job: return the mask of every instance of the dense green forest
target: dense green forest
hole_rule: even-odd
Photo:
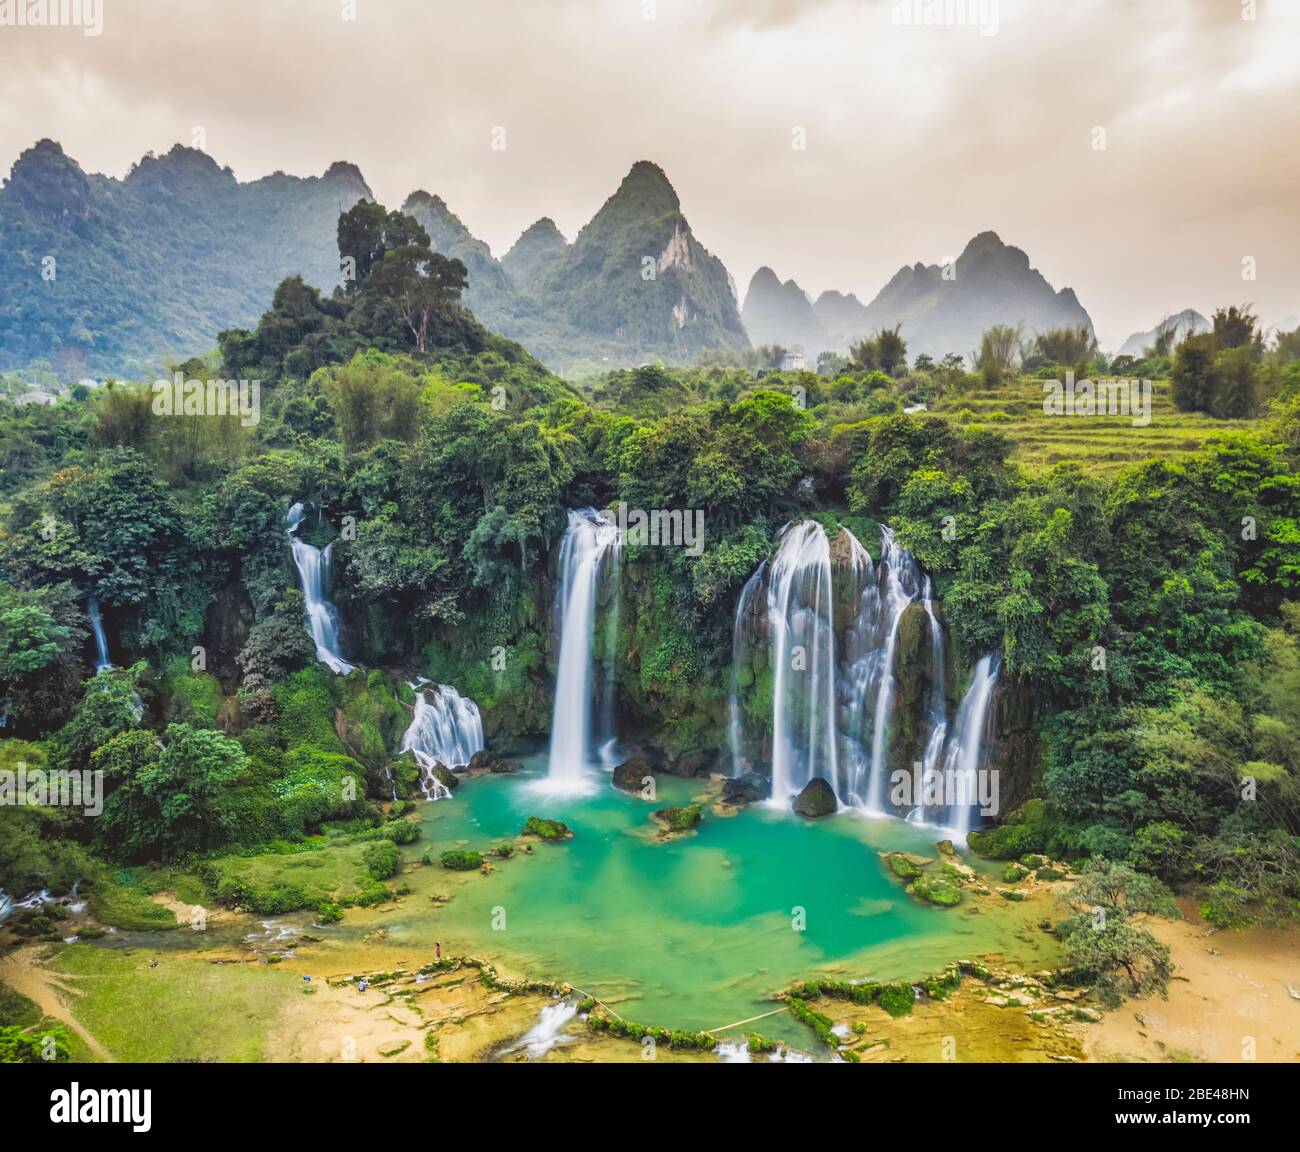
[[[991,333],[972,359],[909,360],[899,331],[878,333],[820,374],[732,364],[616,370],[574,385],[551,374],[522,347],[487,330],[461,303],[466,267],[435,252],[417,221],[364,201],[339,219],[339,248],[358,276],[326,297],[296,276],[282,281],[255,329],[224,331],[213,354],[177,366],[187,378],[259,380],[260,422],[201,415],[155,416],[150,384],[118,381],[38,407],[0,399],[0,682],[3,765],[102,770],[109,789],[102,819],[41,808],[0,807],[0,887],[11,894],[83,883],[106,908],[125,899],[118,869],[147,862],[194,867],[228,903],[250,895],[217,855],[318,841],[323,828],[365,846],[397,835],[378,812],[390,771],[404,796],[414,795],[414,770],[391,756],[415,673],[454,684],[480,704],[492,744],[511,749],[544,735],[549,720],[553,551],[571,506],[703,509],[705,550],[629,548],[624,579],[629,608],[615,640],[621,723],[674,762],[713,763],[723,744],[732,619],[738,592],[791,517],[887,522],[934,578],[949,629],[965,659],[996,649],[1032,716],[1018,810],[978,841],[981,852],[1106,858],[1196,893],[1216,925],[1292,915],[1300,908],[1300,368],[1294,334],[1266,348],[1247,309],[1223,309],[1212,332],[1123,367],[1158,379],[1194,435],[1200,411],[1234,421],[1185,452],[1108,469],[1022,458],[998,418],[982,419],[966,400],[1065,373],[1108,371],[1094,345],[1062,330],[1019,348],[1019,333]],[[320,511],[303,530],[336,546],[335,590],[354,674],[334,678],[315,661],[289,556],[285,512],[300,500]],[[95,673],[86,610],[91,597],[102,611],[115,668]],[[382,851],[371,853],[356,900],[372,898],[384,875]]]

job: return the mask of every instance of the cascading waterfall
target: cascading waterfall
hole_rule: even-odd
[[[960,705],[944,760],[943,776],[946,788],[954,788],[953,803],[948,806],[947,824],[962,842],[970,830],[974,813],[977,807],[977,775],[983,756],[991,701],[999,670],[999,662],[995,657],[986,655],[980,659],[974,670],[971,683]]]
[[[570,510],[558,557],[559,580],[556,609],[560,638],[549,756],[548,785],[561,790],[581,790],[588,768],[594,764],[592,703],[593,675],[593,640],[599,585],[608,561],[618,556],[620,545],[618,526],[591,508]]]
[[[870,776],[870,760],[865,751],[865,742],[870,733],[869,717],[874,716],[874,685],[880,676],[882,657],[879,638],[880,589],[876,570],[869,554],[854,535],[846,529],[842,529],[848,545],[847,577],[852,583],[854,616],[843,636],[844,672],[840,680],[838,693],[842,723],[841,759],[846,783],[846,800],[852,804],[861,806]]]
[[[89,596],[87,602],[86,615],[91,626],[96,649],[96,672],[111,670],[115,667],[110,661],[106,637],[98,603],[94,596]]]
[[[899,628],[905,608],[915,599],[920,587],[920,569],[913,557],[897,545],[892,530],[882,525],[878,607],[878,630],[883,638],[873,675],[874,701],[870,773],[866,786],[866,808],[873,814],[881,813],[887,764],[890,713],[894,689],[894,662]]]
[[[772,673],[772,798],[783,803],[816,775],[831,781],[841,801],[874,814],[890,814],[887,791],[898,688],[896,662],[902,618],[913,603],[925,612],[930,687],[917,715],[921,779],[950,780],[965,791],[960,803],[927,801],[923,789],[907,816],[910,821],[951,826],[955,838],[964,837],[974,819],[976,774],[984,756],[989,707],[998,668],[994,656],[981,659],[954,718],[949,716],[946,682],[947,652],[930,578],[882,525],[880,561],[876,564],[852,533],[843,528],[833,549],[820,525],[810,521],[786,526],[773,561],[755,571],[740,593],[734,620],[729,736],[733,775],[746,764],[740,668],[748,650],[765,631]],[[837,611],[852,615],[847,623],[834,619]]]
[[[772,800],[783,803],[818,775],[839,792],[838,783],[835,713],[835,664],[830,544],[823,527],[813,520],[787,526],[769,570],[767,588],[767,616],[773,675]]]
[[[421,768],[421,787],[427,800],[443,799],[450,795],[450,790],[433,774],[434,764],[441,763],[449,769],[465,767],[475,753],[484,748],[483,722],[476,704],[449,685],[439,684],[429,689],[422,681],[411,686],[415,691],[414,715],[402,738],[400,751],[411,753]]]
[[[938,769],[943,752],[948,730],[945,685],[945,658],[943,633],[933,608],[932,584],[928,575],[924,577],[921,601],[927,616],[931,640],[931,694],[929,704],[929,721],[931,729],[922,758],[922,782]],[[923,792],[907,819],[924,824],[927,815]]]
[[[616,664],[620,602],[620,598],[616,593],[606,612],[604,639],[604,650],[605,678],[601,714],[601,730],[599,738],[599,758],[603,767],[612,770],[618,760],[614,708],[617,664]],[[615,589],[620,588],[621,576],[621,549],[615,548],[608,557],[607,577]]]
[[[326,597],[330,582],[332,544],[321,550],[298,538],[297,531],[305,516],[302,503],[295,503],[290,509],[286,518],[293,557],[306,603],[306,623],[315,645],[318,660],[327,665],[337,674],[346,675],[355,667],[343,659],[338,638],[338,616],[336,608]]]

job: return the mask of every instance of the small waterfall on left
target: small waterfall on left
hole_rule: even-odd
[[[298,538],[297,531],[305,517],[303,505],[296,502],[290,509],[286,518],[293,557],[306,603],[306,624],[315,644],[318,660],[327,665],[337,674],[346,675],[355,667],[343,659],[338,638],[338,616],[336,608],[327,597],[330,581],[332,544],[321,550]]]
[[[559,641],[547,784],[557,791],[582,791],[588,769],[600,759],[593,745],[593,643],[600,586],[610,562],[619,556],[620,538],[618,525],[590,507],[568,511],[568,525],[559,550],[556,607]]]
[[[424,681],[410,685],[415,691],[414,715],[402,738],[400,752],[411,752],[421,769],[421,787],[427,800],[437,800],[449,797],[450,791],[434,774],[434,765],[440,763],[450,770],[464,767],[476,753],[484,748],[483,725],[477,705],[450,685],[440,684],[428,687]]]

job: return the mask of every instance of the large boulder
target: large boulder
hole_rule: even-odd
[[[816,777],[810,781],[798,795],[793,804],[793,809],[796,813],[809,818],[815,818],[836,813],[839,806],[834,790],[824,778]]]
[[[626,761],[616,766],[613,771],[613,783],[616,788],[631,792],[639,792],[645,787],[644,780],[653,775],[649,764],[645,759],[638,757]]]
[[[766,777],[754,772],[748,772],[740,776],[728,779],[723,783],[722,798],[726,803],[737,805],[760,802],[767,799],[770,793],[770,783]]]

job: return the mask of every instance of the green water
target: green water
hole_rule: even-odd
[[[771,1010],[770,994],[800,978],[830,971],[850,979],[921,977],[962,956],[999,951],[1030,963],[1042,946],[1025,924],[1026,911],[989,900],[944,910],[918,904],[887,873],[876,850],[901,849],[934,854],[934,836],[896,821],[871,821],[851,812],[815,822],[756,806],[724,819],[707,811],[698,834],[667,841],[657,840],[651,814],[655,807],[687,803],[703,791],[699,782],[661,780],[655,804],[618,792],[603,779],[591,796],[563,799],[540,794],[535,787],[545,768],[535,760],[526,775],[467,779],[451,799],[422,807],[423,839],[407,851],[413,858],[462,845],[482,851],[518,835],[528,814],[560,818],[576,833],[565,844],[536,844],[532,855],[497,861],[492,875],[451,873],[436,866],[407,875],[415,891],[398,912],[382,916],[391,944],[431,951],[436,939],[446,954],[482,954],[512,973],[570,982],[631,1019],[673,1028],[712,1029]],[[785,1014],[752,1025],[758,1032],[806,1044],[808,1036]],[[429,903],[433,891],[453,896],[445,905]],[[373,926],[366,916],[350,930],[358,935]]]

